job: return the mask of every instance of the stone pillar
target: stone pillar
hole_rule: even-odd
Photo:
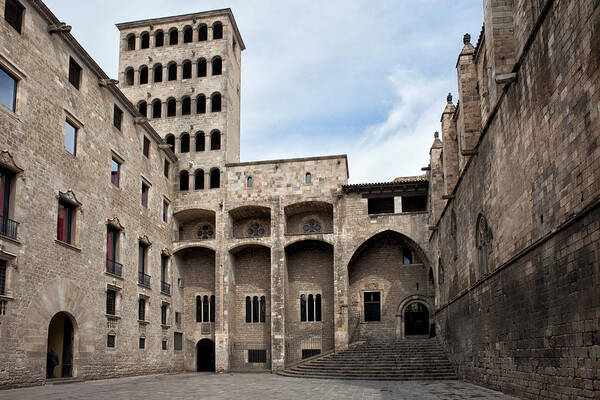
[[[478,80],[476,66],[473,56],[475,53],[475,49],[470,42],[471,36],[467,34],[463,38],[464,46],[459,56],[457,65],[458,81],[460,117],[461,124],[460,131],[462,135],[459,139],[459,150],[462,156],[468,157],[473,154],[473,150],[476,146],[478,142],[481,130],[481,112],[480,97],[478,91]]]
[[[206,75],[207,77],[212,76],[212,61],[208,59],[206,61],[206,67],[207,65],[206,72],[207,72]]]
[[[207,114],[211,112],[212,112],[211,107],[211,99],[210,95],[206,95],[206,112]]]
[[[285,293],[286,279],[285,250],[283,247],[283,237],[284,233],[283,228],[284,210],[278,197],[273,203],[271,225],[271,231],[273,239],[273,245],[271,251],[271,355],[271,368],[273,372],[279,371],[285,369]]]
[[[447,104],[441,118],[442,140],[443,148],[442,157],[444,187],[443,194],[450,195],[453,191],[457,183],[459,171],[458,160],[458,148],[456,122],[454,118],[456,109],[452,102],[452,95],[448,93]]]
[[[141,49],[141,35],[135,35],[135,49],[137,50]]]
[[[430,166],[429,181],[430,191],[431,224],[434,225],[437,221],[445,205],[445,200],[442,199],[442,196],[444,188],[442,164],[441,154],[443,146],[441,141],[439,139],[439,132],[434,132],[434,141],[430,149]]]
[[[217,372],[227,372],[230,368],[230,335],[229,316],[230,302],[233,295],[233,270],[232,259],[226,248],[227,241],[225,236],[227,229],[227,223],[228,219],[222,204],[216,212],[215,226],[217,249],[215,256],[215,288],[217,319],[215,325],[215,367]]]
[[[191,76],[192,78],[196,78],[197,77],[198,69],[198,65],[197,60],[191,59]]]
[[[334,260],[333,265],[334,271],[334,348],[336,352],[346,349],[349,344],[350,335],[348,323],[348,313],[349,309],[348,288],[349,287],[346,260],[344,256],[345,252],[345,248],[343,245],[343,232],[345,209],[345,201],[343,195],[340,194],[334,204]]]

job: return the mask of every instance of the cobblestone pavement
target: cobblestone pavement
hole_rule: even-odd
[[[54,385],[0,391],[0,400],[41,399],[87,399],[91,400],[102,399],[118,400],[125,399],[163,400],[190,399],[288,400],[312,400],[329,399],[352,400],[407,399],[423,400],[436,399],[516,399],[507,395],[471,384],[458,381],[415,381],[411,382],[302,379],[285,377],[269,374],[248,373],[244,374],[214,374],[180,373],[142,376]]]

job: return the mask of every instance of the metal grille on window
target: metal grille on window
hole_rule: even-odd
[[[304,224],[303,229],[304,233],[317,233],[321,232],[321,226],[320,222],[314,219],[310,219]]]
[[[198,238],[203,240],[210,239],[214,237],[214,230],[212,226],[207,224],[201,227],[197,232],[197,234]]]
[[[265,236],[266,231],[264,227],[258,223],[253,223],[248,227],[247,231],[248,237],[261,237]]]
[[[248,350],[248,363],[266,363],[266,350],[262,349],[252,349]]]

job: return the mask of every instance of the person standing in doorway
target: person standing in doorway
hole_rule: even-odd
[[[58,355],[53,348],[48,352],[47,357],[47,378],[54,378],[54,368],[59,364]]]

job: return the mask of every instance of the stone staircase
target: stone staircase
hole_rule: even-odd
[[[435,337],[425,339],[413,339],[395,342],[370,342],[354,344],[344,351],[314,358],[290,367],[278,374],[294,377],[331,379],[400,380],[444,380],[457,379],[455,371],[439,342]]]

